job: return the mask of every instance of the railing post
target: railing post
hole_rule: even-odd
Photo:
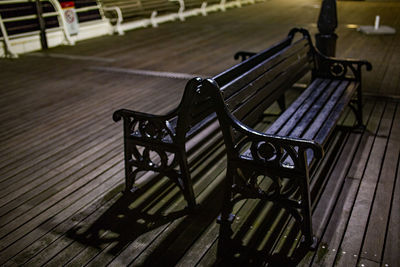
[[[41,41],[42,49],[48,49],[48,46],[46,34],[46,30],[45,21],[43,17],[43,9],[40,0],[36,0],[36,8],[37,14],[40,30],[40,37]]]
[[[2,33],[4,42],[4,57],[17,58],[18,58],[18,55],[12,51],[10,42],[8,36],[7,30],[2,19],[1,13],[0,15],[0,29]]]
[[[337,35],[335,34],[335,30],[337,27],[337,17],[336,4],[336,0],[323,0],[322,3],[318,21],[318,26],[319,32],[316,36],[316,46],[324,55],[332,57],[335,56]]]

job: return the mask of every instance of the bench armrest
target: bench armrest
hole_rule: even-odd
[[[361,82],[361,70],[362,66],[366,66],[366,71],[371,71],[372,67],[371,63],[365,60],[347,59],[340,59],[326,56],[322,54],[316,50],[316,64],[317,62],[316,70],[314,70],[314,77],[332,78],[339,79],[343,79],[347,78],[354,79]]]
[[[239,132],[245,136],[243,140],[235,146],[236,154],[243,150],[246,146],[250,145],[249,151],[247,150],[255,161],[264,164],[269,164],[276,167],[283,168],[293,168],[291,167],[285,166],[284,162],[290,157],[295,169],[300,170],[304,168],[304,162],[309,166],[313,159],[320,159],[324,156],[324,151],[321,145],[314,141],[300,138],[285,137],[281,136],[262,133],[248,127],[232,117],[235,122],[231,124],[234,130]],[[246,159],[246,155],[243,153],[238,156]]]
[[[130,137],[137,140],[141,139],[146,140],[150,140],[153,142],[172,143],[175,136],[176,116],[177,112],[178,111],[174,110],[166,115],[156,115],[145,113],[125,109],[121,109],[114,112],[113,116],[113,120],[116,122],[124,118],[124,137]]]

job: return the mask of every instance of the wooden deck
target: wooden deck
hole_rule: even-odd
[[[185,203],[179,190],[165,178],[150,183],[147,174],[140,181],[143,187],[135,198],[127,199],[122,196],[123,180],[122,124],[112,122],[112,112],[122,107],[148,112],[165,113],[179,102],[187,78],[183,74],[211,76],[235,63],[231,56],[238,50],[260,50],[283,38],[291,27],[306,27],[315,33],[319,0],[271,0],[240,8],[188,19],[185,23],[175,22],[129,32],[124,36],[110,36],[82,42],[73,47],[62,47],[22,56],[17,60],[0,60],[0,265],[97,266],[141,266],[209,266],[216,263],[216,248],[219,228],[215,221],[218,215],[225,164],[222,144],[217,137],[214,148],[198,165],[191,166],[194,174],[196,196],[201,205],[195,214],[187,214],[184,209]],[[398,266],[400,247],[400,101],[400,34],[385,36],[364,36],[348,24],[371,25],[377,13],[381,16],[382,23],[400,29],[400,2],[358,2],[338,1],[338,55],[344,57],[366,58],[373,64],[374,70],[364,75],[366,130],[359,134],[348,129],[354,119],[349,112],[334,135],[328,157],[319,170],[326,178],[327,183],[315,194],[318,200],[313,210],[314,230],[320,241],[317,251],[302,255],[299,266],[358,266]],[[243,242],[244,247],[235,265],[268,265],[269,258],[250,253],[254,249],[268,253],[292,254],[293,250],[290,246],[297,237],[290,220],[261,220],[270,214],[271,205],[247,200],[236,205],[235,238]],[[299,93],[294,89],[290,97]]]

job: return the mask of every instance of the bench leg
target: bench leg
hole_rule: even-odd
[[[304,237],[304,245],[308,247],[309,249],[313,249],[313,245],[315,245],[315,239],[313,235],[312,224],[312,217],[311,200],[309,184],[309,171],[307,165],[306,157],[305,153],[299,153],[300,159],[302,167],[302,171],[303,173],[300,178],[301,202],[302,221],[301,225],[302,233]]]
[[[286,106],[285,95],[282,95],[277,101],[280,108],[282,112],[286,110]]]
[[[131,144],[129,144],[125,137],[124,140],[124,151],[125,181],[125,188],[124,193],[128,195],[133,193],[139,188],[135,186],[134,185],[136,178],[137,173],[139,173],[140,169],[137,169],[133,171],[133,169],[132,165],[129,160],[131,156],[135,152]]]
[[[233,174],[233,170],[230,165],[227,168],[227,172],[225,180],[224,191],[224,197],[222,205],[221,214],[217,219],[217,223],[220,224],[219,238],[218,243],[217,254],[218,258],[230,258],[232,251],[231,237],[233,233],[232,228],[231,230],[231,225],[234,220],[235,216],[231,214],[233,209],[232,196]]]
[[[125,171],[126,171],[125,180],[125,194],[131,194],[138,190],[138,187],[134,186],[135,179],[137,174],[139,171],[138,169],[132,172],[128,166]]]
[[[180,176],[182,192],[188,204],[188,207],[191,211],[195,209],[197,205],[196,204],[195,198],[193,190],[193,184],[191,179],[190,172],[187,162],[187,160],[185,152],[181,152],[181,153],[175,155],[179,157],[179,161],[180,171],[181,171]]]
[[[361,131],[364,130],[365,126],[363,122],[362,101],[362,95],[361,88],[360,86],[357,90],[357,98],[352,100],[349,105],[351,109],[356,117],[357,123],[356,128]]]

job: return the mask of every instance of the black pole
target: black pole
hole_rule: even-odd
[[[337,35],[335,34],[335,30],[337,27],[337,17],[336,4],[336,0],[323,0],[322,3],[318,21],[318,26],[319,32],[316,36],[316,45],[319,50],[324,54],[331,57],[335,56]]]
[[[42,5],[40,0],[36,0],[36,6],[37,14],[40,30],[40,36],[42,49],[48,49],[48,47],[46,33],[45,21],[43,17],[43,10]]]

